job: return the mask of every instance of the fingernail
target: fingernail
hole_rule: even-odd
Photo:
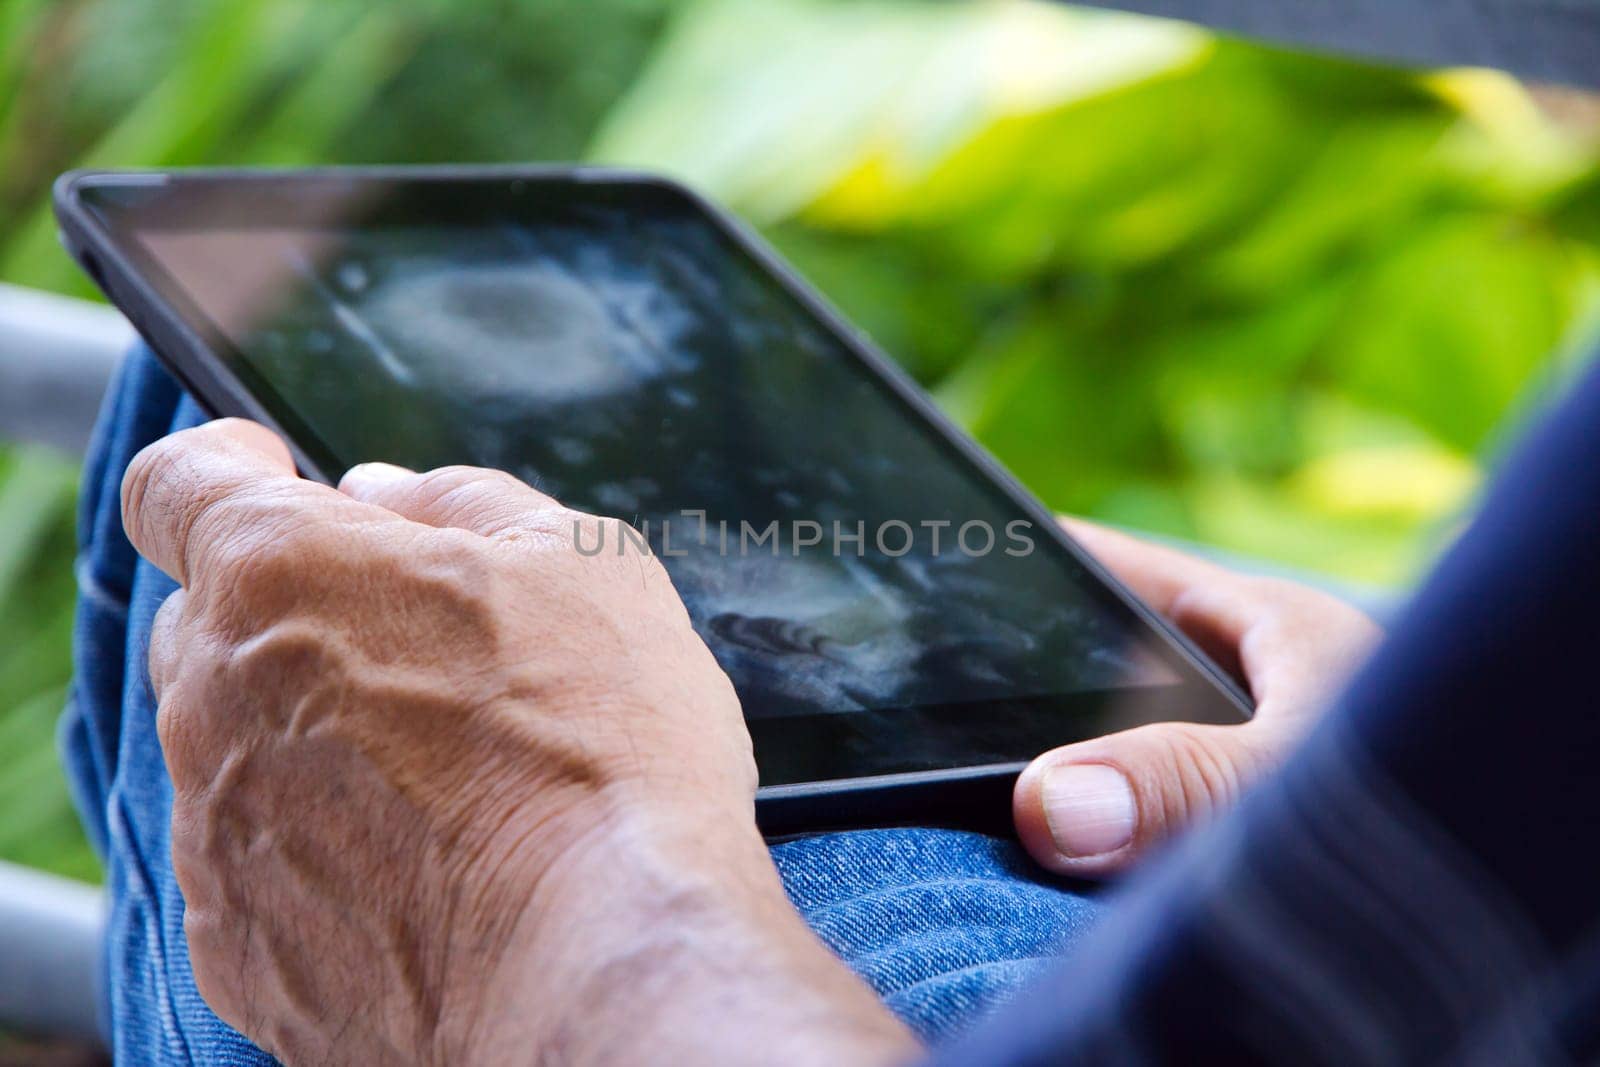
[[[368,462],[351,467],[340,481],[341,490],[356,496],[362,490],[376,488],[412,476],[414,472],[399,466],[383,462]]]
[[[1041,797],[1049,830],[1058,849],[1069,858],[1087,858],[1117,851],[1130,843],[1134,833],[1137,811],[1134,795],[1128,779],[1119,770],[1104,764],[1085,763],[1057,766],[1046,772],[1041,787]]]

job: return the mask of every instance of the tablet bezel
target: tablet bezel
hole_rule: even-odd
[[[228,186],[233,194],[252,184],[260,192],[321,184],[325,188],[493,184],[500,194],[518,185],[557,182],[582,185],[636,186],[683,200],[779,284],[919,420],[1080,565],[1117,602],[1189,670],[1182,684],[1197,684],[1245,722],[1254,710],[1248,695],[1189,640],[1144,604],[1058,526],[1054,516],[985,449],[947,418],[913,380],[805,282],[751,229],[683,185],[650,174],[605,168],[534,166],[335,168],[296,170],[77,171],[61,176],[55,187],[55,204],[65,246],[131,322],[173,374],[212,417],[240,416],[264,423],[285,437],[303,474],[331,484],[342,471],[328,469],[329,451],[309,426],[288,424],[258,400],[240,374],[241,360],[217,351],[231,346],[198,310],[169,275],[165,292],[149,279],[165,273],[129,235],[115,233],[83,199],[86,189],[197,183]],[[757,796],[758,821],[769,835],[835,827],[920,823],[1010,832],[1010,786],[1026,761],[762,787]],[[307,438],[318,443],[312,450],[301,446]]]

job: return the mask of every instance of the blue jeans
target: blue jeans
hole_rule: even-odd
[[[79,599],[75,649],[76,685],[61,727],[64,756],[84,824],[106,864],[112,907],[106,950],[107,1025],[118,1061],[143,1065],[187,1062],[238,1064],[270,1062],[267,1056],[215,1016],[196,990],[183,933],[183,902],[172,871],[169,834],[171,787],[158,744],[145,656],[152,618],[175,583],[137,556],[120,527],[119,485],[125,467],[137,450],[167,433],[203,422],[205,416],[142,348],[128,357],[108,393],[85,470],[79,521]],[[959,832],[907,829],[808,836],[776,845],[771,852],[792,901],[817,933],[921,1035],[933,1040],[951,1035],[1022,988],[1093,920],[1099,902],[1040,875],[1013,843]]]

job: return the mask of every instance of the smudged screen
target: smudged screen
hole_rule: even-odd
[[[418,469],[463,462],[506,469],[578,509],[620,517],[642,530],[670,570],[696,626],[740,692],[768,784],[832,773],[874,773],[1028,757],[1029,748],[1157,716],[1113,699],[1133,689],[1182,688],[1168,652],[1131,613],[1111,607],[1091,576],[864,368],[841,339],[715,227],[690,213],[643,216],[612,206],[579,205],[475,224],[294,228],[210,226],[142,234],[144,245],[276,395],[270,399],[313,429],[342,466],[379,458]],[[793,723],[847,715],[871,717],[876,728],[852,728],[849,759],[798,739]],[[995,709],[1027,709],[1027,716],[1087,714],[1089,694],[1098,700],[1084,722],[1032,730]],[[904,738],[906,730],[955,729],[966,752]]]

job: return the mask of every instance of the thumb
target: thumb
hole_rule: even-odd
[[[1057,749],[1040,756],[1020,775],[1013,795],[1014,821],[1021,842],[1037,862],[1053,872],[1081,877],[1100,877],[1119,872],[1179,829],[1231,806],[1245,786],[1278,762],[1294,737],[1290,731],[1259,719],[1237,726],[1160,723]]]

